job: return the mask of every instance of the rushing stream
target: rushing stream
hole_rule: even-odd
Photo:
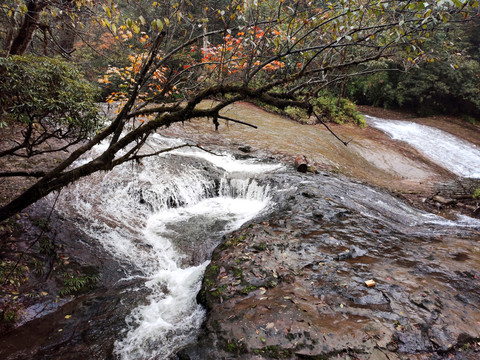
[[[76,219],[82,230],[125,264],[126,278],[141,278],[140,285],[127,291],[140,291],[138,286],[149,289],[149,294],[143,303],[126,316],[127,327],[115,342],[114,352],[120,359],[165,359],[193,341],[205,317],[204,309],[195,302],[211,253],[223,235],[237,229],[246,222],[273,209],[273,204],[281,200],[281,193],[304,182],[279,174],[282,165],[261,163],[253,160],[238,160],[227,154],[216,155],[191,146],[159,157],[147,158],[140,164],[125,164],[106,174],[97,174],[76,184],[60,201],[65,214]],[[412,208],[394,198],[367,186],[334,177],[323,177],[311,184],[331,196],[326,206],[348,209],[403,233],[421,236],[430,232],[437,235],[453,233],[458,229],[478,229],[479,222],[469,218],[460,218],[456,221],[447,220]],[[463,176],[478,177],[480,167],[478,150],[447,134],[415,124],[370,118],[369,123],[389,133],[393,138],[407,141],[442,165]],[[181,140],[154,135],[145,148],[152,151],[181,144]],[[101,151],[104,144],[95,151]]]
[[[185,148],[163,156],[145,159],[142,164],[125,164],[106,174],[98,174],[78,183],[60,201],[60,206],[68,217],[73,217],[88,236],[98,241],[125,265],[126,278],[141,278],[140,285],[127,291],[139,291],[139,286],[150,290],[146,301],[126,315],[127,327],[115,342],[114,352],[120,359],[165,359],[194,340],[205,317],[204,309],[195,302],[211,254],[223,234],[236,230],[243,224],[261,214],[273,209],[273,203],[284,202],[281,189],[288,192],[302,184],[320,189],[330,197],[324,208],[338,208],[357,213],[375,223],[380,222],[400,233],[422,236],[431,232],[437,235],[454,233],[458,229],[478,229],[479,222],[469,218],[461,218],[456,221],[447,220],[412,208],[384,193],[367,186],[336,177],[322,176],[314,182],[290,177],[279,164],[266,164],[251,160],[238,160],[227,154],[217,155],[195,148]],[[170,146],[179,145],[183,141],[154,135],[146,147],[150,152]],[[376,126],[384,128],[389,124],[393,129],[402,128],[399,124],[369,119]],[[473,164],[468,175],[476,176]],[[355,228],[346,232],[356,234]],[[270,189],[270,184],[274,184],[275,189]],[[104,144],[96,150],[101,151]]]
[[[480,150],[475,145],[443,131],[432,127],[419,124],[413,122],[382,119],[370,116],[366,116],[369,124],[387,133],[394,139],[406,142],[436,163],[461,177],[472,178],[480,178]]]
[[[151,291],[146,303],[136,308],[126,319],[129,326],[116,342],[114,352],[122,359],[164,359],[193,339],[204,318],[204,311],[195,301],[210,253],[218,243],[222,235],[236,229],[268,208],[270,203],[269,186],[255,179],[263,174],[280,169],[280,165],[264,164],[254,161],[236,160],[230,155],[214,155],[193,147],[163,156],[145,159],[142,164],[121,166],[106,174],[98,174],[76,184],[66,196],[60,199],[60,206],[69,217],[75,217],[84,232],[95,239],[131,269],[127,277],[137,276],[144,279],[143,284]],[[149,152],[177,144],[181,142],[155,135],[147,145]]]
[[[284,151],[289,155],[303,153],[310,159],[324,158],[317,148],[328,150],[320,128],[303,126],[278,117],[270,117],[258,136],[232,125],[222,133],[206,135],[197,126],[168,129],[184,134],[194,143],[213,143],[209,148],[218,154],[191,147],[143,159],[142,163],[124,164],[107,173],[97,173],[72,185],[59,195],[56,206],[64,224],[75,224],[86,238],[106,249],[122,266],[109,271],[117,272],[115,279],[122,278],[98,304],[113,304],[106,316],[122,318],[113,330],[92,329],[104,320],[95,310],[96,300],[83,299],[76,309],[59,310],[60,321],[81,319],[84,307],[88,323],[83,330],[52,330],[52,346],[41,345],[37,358],[58,353],[57,343],[66,351],[56,358],[70,358],[70,349],[103,347],[97,354],[111,354],[114,333],[113,355],[119,359],[175,359],[178,352],[193,347],[191,359],[206,359],[213,345],[207,336],[204,350],[195,346],[200,329],[206,318],[205,309],[197,303],[196,297],[213,252],[225,234],[234,232],[252,219],[258,232],[250,240],[259,244],[246,244],[227,250],[242,258],[231,258],[232,268],[242,265],[245,271],[241,281],[233,274],[229,279],[227,265],[219,271],[226,275],[214,280],[225,281],[225,291],[237,292],[230,305],[213,314],[233,335],[237,330],[251,348],[267,345],[275,324],[284,322],[284,329],[279,326],[277,345],[285,342],[285,329],[309,325],[305,331],[315,336],[309,321],[318,321],[318,333],[332,331],[331,341],[325,344],[320,335],[314,349],[326,346],[335,354],[357,342],[364,347],[364,325],[378,330],[379,338],[395,336],[400,344],[403,334],[409,346],[401,344],[400,351],[427,351],[430,337],[439,343],[457,341],[464,332],[474,338],[480,331],[476,266],[480,260],[478,241],[480,221],[465,216],[450,220],[413,208],[387,192],[344,176],[326,172],[302,174],[277,162],[262,162],[247,156],[234,156],[220,149],[238,150],[228,137],[217,143],[212,140],[233,132],[235,137],[261,152],[249,154],[264,157]],[[475,146],[434,129],[410,123],[368,117],[369,124],[386,132],[395,139],[404,140],[441,165],[460,176],[480,178],[480,152]],[[143,149],[150,152],[186,143],[182,140],[155,134]],[[415,347],[425,334],[407,332],[396,333],[398,325],[423,324],[430,328],[432,323],[439,328],[425,340],[425,345]],[[332,146],[332,153],[355,162],[362,152],[360,142],[354,149]],[[258,321],[258,327],[239,325],[234,321],[243,322],[242,310],[256,312],[248,321]],[[444,306],[440,310],[424,302],[433,294],[441,298]],[[376,288],[366,288],[363,281],[370,278],[379,280]],[[248,121],[261,125],[263,115],[259,113]],[[104,150],[106,143],[92,149],[92,157]],[[28,354],[21,351],[5,358],[16,359]],[[244,287],[253,284],[257,290],[249,294]],[[383,150],[372,146],[380,159]],[[300,302],[305,301],[305,307],[292,310]],[[249,107],[238,107],[242,111],[254,111]],[[71,339],[56,338],[68,333]],[[12,343],[14,334],[3,343]],[[280,314],[284,311],[294,311],[289,315]],[[258,282],[243,283],[247,279]]]

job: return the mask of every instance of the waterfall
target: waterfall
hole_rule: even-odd
[[[282,168],[277,164],[265,164],[250,160],[237,160],[229,154],[216,155],[193,148],[186,148],[159,156],[145,159],[141,164],[124,164],[107,173],[97,173],[70,186],[59,198],[59,207],[65,216],[71,218],[83,232],[100,243],[121,262],[145,279],[144,286],[151,291],[143,305],[139,306],[126,316],[128,327],[115,343],[114,353],[121,359],[166,359],[193,339],[204,318],[204,309],[195,302],[210,254],[218,243],[222,235],[239,227],[244,223],[268,209],[270,205],[269,185],[262,184],[262,175]],[[154,135],[146,145],[150,151],[176,145],[178,141]],[[105,145],[100,145],[95,151],[101,151]]]
[[[447,169],[460,177],[471,178],[480,178],[480,149],[473,144],[443,131],[432,127],[418,124],[413,122],[382,119],[370,116],[365,116],[370,125],[383,131],[394,139],[406,142],[437,164]]]

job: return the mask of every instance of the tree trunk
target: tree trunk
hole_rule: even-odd
[[[308,162],[305,156],[303,155],[299,155],[295,158],[295,162],[294,165],[297,171],[304,173],[306,173],[308,169]]]
[[[111,170],[113,157],[110,153],[105,153],[95,160],[65,173],[58,173],[54,170],[45,176],[16,198],[6,205],[0,208],[0,222],[18,213],[22,210],[54,191],[58,191],[69,184],[79,179],[101,170],[107,171]]]
[[[38,26],[38,21],[40,17],[41,11],[45,8],[47,4],[45,2],[37,0],[28,0],[27,5],[27,12],[24,18],[21,26],[12,42],[9,53],[12,55],[23,55],[28,48],[33,38],[34,33]]]

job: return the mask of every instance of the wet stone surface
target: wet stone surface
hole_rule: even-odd
[[[273,185],[281,190],[273,201],[279,205],[271,215],[227,236],[215,252],[206,273],[199,299],[207,307],[209,314],[197,342],[172,357],[182,359],[327,359],[456,359],[479,360],[480,304],[479,275],[480,251],[478,225],[458,227],[435,224],[429,216],[410,208],[387,193],[329,173],[293,175],[293,165],[290,174],[280,174]],[[347,147],[339,144],[321,126],[301,126],[284,118],[271,116],[249,105],[241,104],[232,108],[239,117],[262,126],[262,132],[231,125],[222,127],[220,133],[205,130],[201,121],[167,129],[175,135],[190,138],[194,143],[215,144],[215,151],[223,149],[234,152],[237,158],[269,158],[290,164],[298,153],[303,153],[318,170],[325,169],[352,175],[369,183],[399,191],[398,197],[429,208],[450,209],[454,198],[470,215],[476,209],[462,197],[478,185],[478,179],[467,185],[414,153],[377,130],[333,126],[342,137],[356,139]],[[1,336],[0,359],[113,359],[113,343],[126,334],[125,317],[148,296],[141,279],[124,282],[126,263],[121,264],[101,247],[76,233],[72,224],[85,221],[79,217],[52,227],[65,229],[54,240],[65,245],[65,253],[74,254],[70,261],[96,268],[101,274],[97,287],[88,293],[57,303],[49,295],[31,311],[39,312],[34,319]],[[197,244],[196,233],[188,233],[175,244],[178,248],[192,254],[185,259],[186,263],[199,263],[210,253]],[[142,208],[153,210],[148,181],[131,194]],[[469,130],[463,124],[452,132],[478,144],[478,127]],[[48,281],[39,291],[54,293],[54,281]],[[173,193],[166,201],[172,207],[182,206]],[[112,222],[99,211],[95,217],[107,223]],[[371,279],[377,284],[368,288],[364,282]]]
[[[39,303],[38,298],[28,299],[27,292],[20,294],[21,300],[25,306],[25,310],[19,312],[19,322],[16,326],[0,336],[0,358],[5,360],[44,359],[113,359],[113,348],[115,340],[126,330],[125,315],[142,302],[149,292],[144,288],[139,288],[141,279],[124,280],[127,267],[123,266],[97,243],[78,230],[58,214],[53,213],[49,223],[52,231],[48,233],[57,248],[59,260],[61,252],[68,254],[69,266],[62,266],[56,261],[51,272],[39,277],[32,278],[26,285],[30,289],[28,293],[43,292],[43,301]],[[87,267],[99,275],[94,289],[89,289],[83,292],[62,296],[54,296],[65,287],[62,283],[62,273],[72,266],[76,266],[81,276]],[[33,205],[29,210],[29,217],[48,217],[49,207]],[[25,241],[29,240],[31,230],[24,233]]]
[[[177,355],[182,359],[278,359],[314,359],[339,358],[348,359],[439,359],[446,358],[469,359],[479,358],[480,322],[480,274],[476,265],[480,259],[478,227],[465,228],[439,227],[435,234],[427,223],[408,226],[410,219],[400,211],[395,223],[378,215],[381,208],[362,206],[362,212],[333,192],[343,180],[321,175],[309,174],[283,180],[297,185],[284,192],[278,209],[269,217],[227,236],[215,252],[206,273],[199,299],[208,308],[208,318],[198,342]],[[461,250],[469,255],[458,262],[456,255]],[[364,281],[373,279],[377,285],[368,288]],[[359,185],[355,192],[358,197],[364,196]],[[388,203],[389,194],[383,194]]]

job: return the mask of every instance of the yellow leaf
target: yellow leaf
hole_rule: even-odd
[[[58,332],[62,332],[63,330],[64,329],[59,329]]]
[[[68,319],[72,317],[72,315],[67,315],[66,314],[65,319]]]
[[[41,292],[42,297],[43,296],[47,296],[48,294],[49,293],[42,291],[44,292]]]

